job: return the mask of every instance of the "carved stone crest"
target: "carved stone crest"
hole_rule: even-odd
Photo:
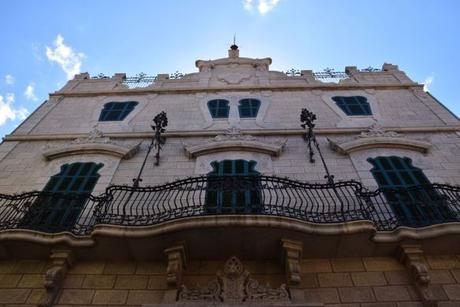
[[[249,272],[245,270],[240,260],[237,257],[233,256],[226,261],[223,270],[218,271],[215,278],[209,281],[205,287],[188,288],[183,284],[177,301],[182,302],[206,302],[221,303],[235,305],[259,303],[281,303],[290,301],[288,292],[284,283],[278,288],[272,288],[268,285],[262,285],[256,280],[251,277]]]
[[[374,124],[370,126],[368,130],[366,131],[361,132],[361,133],[359,137],[363,138],[376,137],[403,137],[403,135],[398,133],[394,131],[389,131],[382,128],[379,124],[375,123]]]
[[[223,134],[218,135],[209,141],[214,142],[218,142],[232,140],[237,140],[252,141],[256,140],[256,138],[250,135],[244,134],[242,134],[240,129],[236,127],[232,127]]]

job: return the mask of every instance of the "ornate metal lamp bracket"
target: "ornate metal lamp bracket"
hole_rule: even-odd
[[[321,159],[323,166],[325,170],[326,174],[323,178],[326,178],[328,183],[333,184],[334,182],[334,175],[330,174],[327,166],[324,159],[320,148],[315,136],[314,129],[315,125],[314,122],[317,118],[316,115],[305,108],[303,108],[300,115],[301,127],[304,129],[308,129],[304,136],[304,140],[307,142],[309,153],[309,159],[310,163],[315,163],[314,154],[314,150],[313,145],[316,149]]]
[[[137,177],[133,179],[133,187],[137,188],[142,180],[141,176],[146,163],[148,157],[152,149],[155,148],[157,151],[155,155],[155,161],[154,165],[157,166],[159,165],[160,157],[160,152],[162,149],[162,147],[165,143],[165,137],[161,135],[166,131],[165,128],[168,123],[166,112],[162,111],[153,118],[153,122],[151,126],[154,131],[154,134],[149,145],[147,152],[140,170]]]

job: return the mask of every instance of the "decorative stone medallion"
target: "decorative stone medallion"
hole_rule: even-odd
[[[183,284],[177,298],[179,303],[201,303],[205,304],[212,303],[221,303],[227,305],[251,305],[256,304],[271,305],[277,303],[286,303],[290,302],[289,295],[284,283],[278,288],[272,288],[268,285],[262,285],[256,280],[251,277],[249,272],[245,270],[240,260],[236,257],[232,256],[226,262],[223,269],[218,271],[215,278],[209,281],[207,285],[203,287],[188,288]]]

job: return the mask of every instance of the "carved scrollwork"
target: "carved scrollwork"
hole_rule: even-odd
[[[289,294],[284,284],[277,288],[272,288],[268,285],[262,285],[256,280],[250,277],[250,273],[244,269],[243,265],[237,257],[233,256],[227,260],[224,266],[223,271],[219,270],[216,274],[216,278],[212,279],[205,287],[201,287],[197,286],[190,289],[182,285],[178,298],[179,302],[210,302],[232,304],[247,304],[264,302],[268,303],[289,302]]]

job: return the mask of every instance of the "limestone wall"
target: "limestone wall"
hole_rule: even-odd
[[[363,307],[380,306],[402,307],[407,306],[423,306],[405,267],[392,257],[366,257],[362,258],[303,259],[301,265],[303,297],[305,303],[322,303],[326,306],[359,306]],[[163,302],[166,285],[166,265],[162,262],[102,261],[77,261],[68,273],[57,299],[56,307],[73,306],[135,306],[139,307],[143,304],[154,304]],[[0,261],[0,306],[35,306],[42,299],[45,292],[43,287],[44,275],[48,265],[45,261],[29,260]],[[426,256],[425,260],[428,265],[431,279],[430,288],[441,306],[458,306],[460,302],[460,256],[446,255],[442,256]],[[251,277],[263,284],[269,283],[274,289],[284,283],[284,272],[279,260],[255,261],[242,261],[245,269],[249,271]],[[198,261],[192,260],[184,272],[183,283],[188,287],[203,286],[216,275],[217,270],[222,268],[224,261]]]

